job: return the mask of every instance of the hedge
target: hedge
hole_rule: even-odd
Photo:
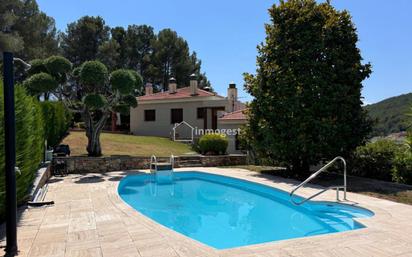
[[[21,174],[17,174],[17,200],[19,205],[26,200],[30,186],[32,185],[37,169],[43,158],[44,154],[44,140],[47,138],[56,145],[68,128],[68,118],[65,113],[67,113],[64,108],[60,103],[40,103],[34,98],[28,95],[22,86],[15,86],[15,93],[16,132],[16,165],[21,170]],[[4,219],[5,201],[5,176],[4,171],[5,167],[4,136],[4,106],[3,85],[0,81],[0,176],[0,220]]]
[[[17,174],[17,196],[18,204],[25,200],[29,188],[33,181],[36,170],[43,157],[44,139],[43,116],[38,102],[32,97],[27,95],[25,89],[20,86],[16,86],[15,91],[16,134],[16,166],[20,168],[21,174]],[[4,125],[0,126],[0,219],[3,218],[5,206],[5,177],[4,171],[5,167],[4,136]],[[0,82],[0,123],[4,124],[4,107],[3,86]]]
[[[69,113],[61,102],[53,102],[47,101],[40,103],[44,119],[45,133],[45,138],[49,146],[53,147],[59,144],[61,140],[65,135],[69,127],[71,120],[71,116],[70,111]]]

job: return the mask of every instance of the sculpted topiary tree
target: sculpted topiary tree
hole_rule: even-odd
[[[105,65],[98,61],[89,61],[76,68],[71,72],[71,63],[62,57],[55,57],[44,60],[37,60],[32,63],[32,67],[29,72],[31,76],[23,83],[29,90],[29,91],[39,95],[47,92],[52,93],[64,102],[67,108],[74,112],[80,113],[85,123],[86,135],[88,139],[87,149],[89,156],[102,156],[102,151],[100,141],[100,135],[103,128],[112,112],[117,112],[128,114],[130,107],[137,107],[137,101],[133,94],[137,91],[141,91],[143,82],[141,77],[136,71],[122,69],[109,73]]]
[[[141,90],[143,82],[141,76],[134,71],[121,69],[113,72],[109,75],[106,66],[100,62],[96,61],[89,61],[84,63],[77,69],[74,72],[77,78],[77,82],[75,86],[70,89],[72,93],[65,98],[68,105],[71,109],[80,112],[85,123],[86,135],[88,139],[87,149],[89,156],[102,156],[102,151],[100,141],[100,135],[103,128],[112,112],[118,112],[128,114],[130,107],[137,107],[137,101],[133,94],[136,90]]]
[[[31,62],[31,67],[29,71],[29,78],[25,80],[23,84],[26,88],[30,94],[40,97],[42,95],[46,101],[52,94],[57,97],[61,98],[60,90],[67,81],[70,73],[72,69],[72,64],[66,58],[59,56],[52,56],[44,60],[40,59],[36,59]]]
[[[246,74],[246,89],[254,98],[249,107],[249,124],[246,130],[249,143],[258,154],[269,161],[285,163],[296,174],[303,175],[309,171],[309,166],[316,164],[321,160],[330,159],[338,155],[346,156],[359,145],[363,143],[371,128],[365,112],[362,107],[361,95],[362,81],[371,74],[370,64],[363,64],[360,52],[356,45],[358,40],[355,27],[347,11],[338,11],[327,3],[318,3],[314,0],[289,0],[273,6],[270,10],[271,22],[266,25],[266,42],[258,47],[259,53],[257,60],[257,75]]]

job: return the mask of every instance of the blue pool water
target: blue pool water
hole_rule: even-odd
[[[288,193],[274,188],[243,180],[222,176],[198,172],[179,172],[174,174],[173,183],[160,183],[154,182],[153,176],[148,174],[127,176],[120,182],[118,190],[119,194],[124,201],[138,211],[157,222],[191,238],[218,249],[224,249],[279,240],[332,233],[363,228],[363,225],[353,220],[353,218],[370,217],[373,213],[365,209],[339,204],[320,202],[308,202],[301,206],[295,206],[290,203]]]

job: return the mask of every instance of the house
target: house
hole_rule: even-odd
[[[145,85],[145,95],[137,98],[139,107],[131,109],[130,116],[130,133],[137,135],[168,137],[173,138],[173,129],[175,125],[184,121],[194,129],[194,137],[200,137],[204,132],[218,129],[219,125],[219,117],[224,113],[228,113],[240,110],[245,108],[244,104],[238,101],[238,94],[236,86],[233,82],[229,84],[227,98],[210,91],[198,88],[198,82],[196,76],[192,75],[190,79],[190,86],[177,89],[177,84],[174,78],[169,79],[168,91],[153,93],[153,86],[149,83]],[[179,138],[190,138],[191,130],[189,126],[185,131],[180,131],[177,133]]]
[[[237,110],[233,112],[222,114],[224,115],[219,118],[218,119],[218,128],[222,133],[225,131],[232,131],[232,132],[238,129],[243,127],[247,122],[247,117],[245,113],[246,109],[240,109],[242,110]],[[241,153],[243,152],[240,145],[238,137],[240,133],[227,133],[228,140],[229,142],[227,152],[230,153]]]

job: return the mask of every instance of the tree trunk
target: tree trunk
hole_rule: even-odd
[[[102,151],[100,141],[100,135],[101,131],[98,131],[94,130],[96,131],[91,131],[90,135],[92,136],[88,137],[88,143],[87,147],[88,155],[92,157],[98,157],[102,155]]]
[[[100,141],[100,135],[103,128],[107,120],[109,113],[103,113],[101,118],[95,123],[94,122],[91,113],[87,109],[83,112],[83,116],[85,123],[86,131],[86,135],[88,139],[88,143],[87,148],[88,156],[94,157],[98,157],[102,155],[102,151]]]

